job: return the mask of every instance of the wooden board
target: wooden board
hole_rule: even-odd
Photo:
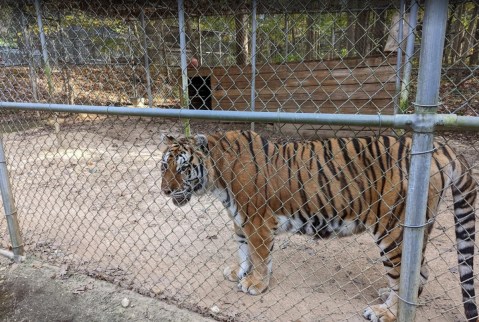
[[[286,88],[293,87],[307,86],[348,85],[354,84],[385,83],[395,81],[395,72],[394,67],[390,66],[371,68],[363,68],[352,70],[345,69],[329,71],[304,71],[287,74],[283,73],[275,74],[258,74],[255,79],[256,88],[272,87],[273,88],[281,86]],[[241,75],[212,75],[212,77],[221,88],[225,90],[237,88],[245,88],[250,86],[252,80],[249,74]]]
[[[352,70],[363,67],[368,67],[372,69],[381,66],[396,66],[396,57],[392,56],[387,59],[381,56],[377,57],[359,58],[347,58],[340,60],[329,60],[289,63],[273,64],[269,64],[257,67],[257,74],[264,74],[271,73],[275,74],[284,73],[291,74],[295,72],[305,71],[309,72],[314,71],[325,70],[330,72],[336,70],[345,69]],[[234,66],[209,68],[207,67],[202,67],[196,72],[200,74],[210,70],[214,75],[221,76],[228,75],[232,76],[237,75],[251,75],[251,65],[240,66],[232,65]],[[189,73],[195,71],[191,70]]]
[[[255,103],[262,109],[268,109],[289,106],[297,107],[320,106],[326,102],[333,101],[332,106],[341,106],[344,102],[362,100],[374,101],[379,100],[388,100],[392,102],[395,94],[395,85],[396,73],[393,59],[385,60],[382,56],[364,59],[352,59],[296,63],[272,65],[266,65],[258,69],[258,73],[255,79],[256,97]],[[213,94],[212,108],[220,110],[242,110],[249,109],[251,98],[251,70],[249,66],[244,67],[232,66],[212,68],[213,74],[211,78],[212,96]],[[392,105],[383,103],[376,104],[377,112],[383,111],[385,106],[392,109]]]
[[[273,111],[321,113],[374,114],[393,114],[396,76],[396,56],[387,57],[350,58],[339,60],[331,60],[276,64],[258,66],[255,78],[255,111]],[[188,70],[188,76],[209,76],[211,81],[212,109],[217,110],[225,110],[246,111],[251,109],[251,83],[252,79],[251,66],[203,67]],[[335,134],[331,127],[328,128],[310,125],[300,127],[300,134],[312,136],[317,135],[326,136]],[[353,135],[358,134],[360,129],[340,129],[340,127],[332,127],[343,135],[348,134]],[[282,124],[291,132],[297,131],[297,126]]]
[[[284,102],[272,101],[264,101],[256,100],[255,107],[255,111],[266,111],[277,112],[278,110],[286,112],[320,113],[336,113],[359,114],[392,114],[393,110],[393,102],[389,99],[384,99],[382,100],[351,100],[343,102],[331,102],[333,101],[320,102],[309,100],[292,100]],[[242,98],[235,101],[226,101],[226,98],[222,103],[222,107],[227,110],[245,111],[250,110],[250,102]]]

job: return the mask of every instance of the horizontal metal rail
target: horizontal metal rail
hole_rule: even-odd
[[[153,117],[187,119],[220,120],[226,121],[247,122],[290,123],[295,123],[325,125],[338,125],[361,126],[403,129],[413,129],[417,116],[413,114],[384,115],[380,114],[373,115],[353,114],[296,113],[286,112],[267,112],[233,111],[197,110],[162,108],[140,108],[109,106],[72,105],[62,104],[7,102],[0,102],[0,110],[23,110],[57,112],[98,114],[103,115],[117,115],[143,117]],[[479,130],[479,117],[467,116],[460,116],[452,114],[436,114],[435,119],[435,130]]]
[[[0,256],[7,258],[16,262],[21,262],[25,260],[25,256],[23,255],[15,255],[14,252],[5,249],[1,249],[0,247]]]

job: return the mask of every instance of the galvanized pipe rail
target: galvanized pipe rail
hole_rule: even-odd
[[[112,106],[75,105],[59,104],[16,102],[0,102],[0,110],[22,110],[70,113],[82,113],[117,116],[149,117],[186,119],[217,120],[244,122],[283,123],[298,123],[324,125],[363,126],[412,130],[414,124],[420,121],[419,117],[415,114],[408,114],[386,115],[378,114],[372,115],[350,114],[305,113],[273,112],[229,111],[196,110],[161,108],[139,108]],[[460,116],[452,114],[433,114],[435,130],[479,130],[479,117],[465,116]]]

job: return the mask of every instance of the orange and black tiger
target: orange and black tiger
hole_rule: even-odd
[[[275,235],[282,232],[302,233],[322,238],[347,236],[368,230],[378,245],[389,283],[387,299],[383,304],[368,306],[362,314],[371,321],[392,321],[396,319],[401,262],[403,229],[410,159],[411,139],[385,136],[347,139],[342,138],[281,144],[269,141],[254,132],[231,131],[222,134],[176,139],[170,137],[162,159],[162,192],[173,199],[174,204],[180,206],[188,202],[193,194],[200,195],[211,190],[222,202],[232,219],[239,248],[239,263],[224,269],[224,275],[228,280],[238,282],[239,290],[252,295],[264,292],[269,284],[272,268],[271,254]],[[435,143],[430,176],[427,215],[426,241],[431,231],[441,198],[448,187],[452,189],[459,270],[465,313],[468,321],[477,321],[474,285],[473,266],[475,231],[475,219],[476,183],[465,160],[447,146]],[[421,290],[428,277],[427,269],[423,257],[421,271]]]

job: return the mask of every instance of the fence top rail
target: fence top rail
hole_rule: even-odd
[[[418,114],[374,115],[350,114],[304,113],[282,112],[221,111],[180,109],[176,108],[138,108],[114,106],[69,105],[65,104],[10,102],[0,102],[0,110],[22,110],[70,113],[78,113],[125,116],[170,118],[185,119],[218,120],[238,122],[290,123],[297,123],[325,125],[363,126],[402,129],[413,129],[418,120]],[[479,131],[479,117],[467,116],[460,116],[453,114],[436,114],[435,125],[436,130],[474,130]]]

